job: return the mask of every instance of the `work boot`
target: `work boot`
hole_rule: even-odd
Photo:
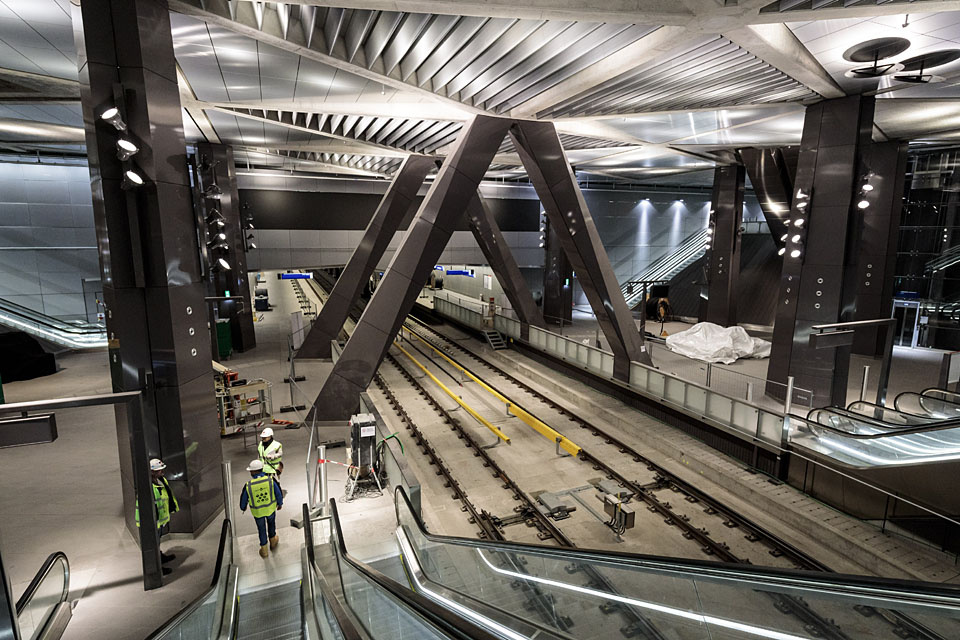
[[[267,558],[269,554],[268,547],[267,545],[262,545],[259,550],[259,553],[262,558]]]
[[[276,534],[275,536],[269,539],[269,546],[271,550],[276,548],[278,544],[279,540],[278,534],[277,536]]]
[[[161,552],[161,560],[162,564],[166,564],[171,562],[176,559],[176,554],[168,554]]]

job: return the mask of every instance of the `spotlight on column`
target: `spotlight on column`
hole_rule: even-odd
[[[781,242],[786,242],[787,238],[788,238],[789,234],[785,233],[780,237]]]
[[[254,234],[248,234],[246,237],[247,240],[252,240],[255,238]]]
[[[801,238],[800,234],[796,234],[791,238],[791,242],[796,243],[798,243],[799,242]]]
[[[786,248],[784,247],[779,249],[778,254],[779,256],[783,256],[785,254],[786,250]]]
[[[127,124],[121,119],[118,108],[114,107],[110,107],[100,114],[100,118],[107,123],[113,126],[117,131],[127,131]]]
[[[121,137],[117,142],[117,158],[122,161],[126,161],[131,157],[138,153],[139,149],[134,143]]]
[[[871,184],[867,183],[862,186],[862,191],[867,192],[871,192],[874,188]]]
[[[222,257],[217,259],[214,263],[211,268],[214,272],[218,272],[231,270],[231,265]]]
[[[707,228],[706,232],[708,236],[712,236],[714,232],[715,231],[711,228]]]
[[[712,246],[708,243],[704,245],[704,249],[707,250],[709,250],[711,247]]]
[[[865,209],[869,207],[870,203],[866,199],[862,199],[857,203],[857,207],[860,209]]]
[[[254,224],[250,221],[249,221],[245,223],[244,228],[247,230],[251,230],[255,229],[255,228]]]
[[[216,184],[210,184],[204,191],[204,197],[209,199],[220,200],[223,193],[221,188]]]
[[[209,214],[205,219],[206,224],[215,225],[221,229],[225,227],[225,219],[221,212],[217,209],[212,209]]]
[[[212,251],[226,251],[229,249],[229,245],[223,241],[213,240],[206,243],[208,248]]]
[[[544,248],[545,245],[544,242],[540,242],[539,244],[539,248]]]
[[[790,256],[790,257],[795,258],[796,258],[800,257],[801,253],[800,249],[795,249],[791,251]]]
[[[138,188],[144,184],[143,178],[136,172],[132,170],[125,171],[121,189],[128,190]]]
[[[799,218],[794,221],[794,226],[798,227],[799,228],[803,226],[805,222],[804,218]]]
[[[254,242],[250,242],[247,246],[247,251],[258,248],[257,247],[257,246]]]

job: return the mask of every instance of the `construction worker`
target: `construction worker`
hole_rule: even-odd
[[[283,468],[282,458],[283,450],[281,443],[274,439],[274,433],[272,427],[265,427],[260,435],[261,440],[258,446],[259,459],[263,464],[263,470],[265,474],[278,476],[282,474]]]
[[[259,536],[260,547],[259,554],[265,559],[268,555],[268,541],[270,550],[277,548],[279,540],[276,531],[276,512],[282,508],[283,496],[280,486],[273,474],[266,475],[262,461],[258,459],[250,462],[247,468],[251,475],[251,480],[247,481],[241,493],[240,508],[243,513],[249,506],[256,523]]]
[[[161,538],[168,531],[171,514],[175,513],[180,509],[168,481],[164,476],[163,471],[166,467],[162,460],[155,458],[150,460],[151,481],[154,497],[154,502],[158,532]],[[161,551],[161,563],[166,564],[171,562],[176,558],[175,554],[166,554]],[[139,504],[137,500],[136,511],[136,525],[140,526]],[[162,566],[162,575],[169,575],[173,570]]]

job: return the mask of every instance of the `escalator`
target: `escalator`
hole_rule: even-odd
[[[47,315],[0,298],[0,325],[15,331],[22,331],[41,340],[70,349],[98,348],[107,346],[106,328],[103,324],[76,321],[69,322]]]
[[[60,638],[71,618],[72,606],[68,600],[70,589],[70,572],[68,559],[63,552],[55,552],[48,557],[16,603],[15,609],[18,629],[18,637],[22,640],[56,640]],[[14,637],[4,633],[0,633],[0,637]]]

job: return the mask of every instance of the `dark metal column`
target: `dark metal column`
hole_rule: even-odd
[[[853,321],[856,298],[858,227],[860,213],[855,196],[864,171],[861,156],[870,146],[875,98],[867,96],[851,96],[827,101],[807,107],[793,198],[774,332],[768,379],[785,384],[791,374],[797,387],[813,391],[816,403],[835,402],[845,404],[848,354],[842,348],[831,351],[811,349],[808,343],[812,325]],[[769,385],[767,391],[780,397],[784,395],[782,388]]]
[[[706,256],[708,280],[708,297],[700,319],[726,327],[736,326],[737,296],[737,286],[740,268],[741,226],[742,222],[745,170],[743,165],[719,166],[715,171],[710,220],[711,235],[708,240],[709,246]]]
[[[793,180],[790,172],[788,160],[779,149],[742,148],[738,151],[762,210],[770,232],[778,248],[784,247],[785,243],[783,236],[787,233],[793,192]]]
[[[436,166],[436,159],[425,156],[412,155],[406,158],[394,177],[369,223],[360,242],[338,279],[327,301],[323,306],[298,353],[299,358],[331,358],[330,342],[338,337],[352,306],[359,298],[372,273],[407,212],[416,201],[417,193],[430,170]]]
[[[508,119],[485,116],[477,116],[464,127],[413,221],[402,244],[394,256],[381,281],[317,398],[307,419],[336,420],[349,417],[359,406],[359,394],[366,389],[447,243],[457,223],[461,218],[512,122]]]
[[[143,420],[147,450],[167,462],[167,474],[182,509],[171,521],[172,532],[196,532],[215,516],[222,504],[220,464],[221,452],[209,359],[210,347],[194,215],[187,172],[180,103],[167,2],[163,0],[85,0],[74,13],[82,103],[108,329],[113,355],[118,358],[114,388],[133,390],[141,389],[140,370],[154,382],[145,391]],[[134,532],[134,470],[129,447],[129,434],[118,432],[124,505],[128,527]],[[134,143],[140,150],[124,163],[117,158],[117,141],[121,137]],[[99,117],[110,107],[117,107],[128,128],[122,132]],[[142,178],[144,184],[123,190],[124,172],[130,170]]]
[[[630,360],[652,365],[641,336],[626,303],[590,213],[565,155],[554,125],[546,122],[518,121],[511,131],[511,137],[546,212],[596,316],[600,326],[614,354],[614,378],[628,381]]]
[[[543,315],[535,303],[531,293],[489,207],[478,192],[470,202],[466,214],[468,223],[481,250],[496,276],[521,323],[521,338],[525,340],[529,339],[529,325],[545,328]]]
[[[545,252],[543,304],[543,313],[545,321],[551,324],[557,324],[562,325],[572,323],[573,282],[573,274],[570,262],[565,253],[561,242],[548,217],[544,215],[543,228],[544,246]]]
[[[242,296],[243,301],[229,300],[216,303],[220,318],[230,318],[233,349],[242,352],[257,346],[253,321],[253,305],[251,300],[246,259],[247,233],[242,215],[238,194],[236,170],[231,146],[221,144],[197,143],[197,165],[201,179],[200,192],[212,185],[218,185],[219,199],[203,197],[206,216],[215,208],[223,215],[225,226],[220,230],[226,237],[227,249],[222,253],[217,253],[215,257],[223,257],[232,268],[211,274],[211,296]]]
[[[863,180],[856,198],[868,203],[868,207],[859,210],[861,231],[857,245],[857,271],[856,320],[871,320],[891,317],[898,238],[907,161],[907,143],[902,142],[871,143],[864,167],[869,170]],[[852,349],[856,353],[878,357],[884,354],[886,342],[882,331],[875,328],[860,330],[855,336]]]

